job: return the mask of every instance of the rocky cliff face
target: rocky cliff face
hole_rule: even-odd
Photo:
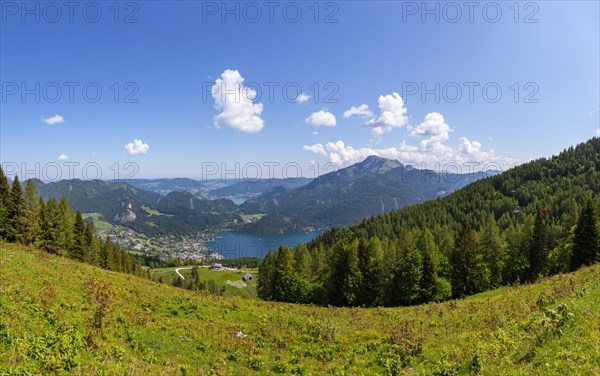
[[[134,221],[136,219],[136,215],[133,209],[131,201],[125,200],[120,200],[117,210],[117,214],[115,214],[114,219],[116,222],[126,223]]]

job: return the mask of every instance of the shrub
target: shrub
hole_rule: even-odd
[[[92,326],[96,329],[101,329],[104,321],[109,314],[112,300],[115,294],[114,287],[110,281],[104,281],[91,277],[85,283],[85,290],[89,303],[95,306],[94,313],[92,320]]]

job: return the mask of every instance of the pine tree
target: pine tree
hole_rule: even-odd
[[[574,230],[574,235],[571,260],[570,265],[571,270],[576,270],[583,265],[588,265],[600,260],[599,238],[598,227],[593,204],[590,199],[582,209],[578,219],[577,224]]]
[[[22,228],[23,200],[23,196],[18,176],[15,176],[6,207],[7,207],[7,229],[6,237],[8,241],[22,241]]]
[[[546,217],[547,212],[544,207],[537,212],[531,239],[529,243],[529,271],[528,280],[532,282],[537,280],[540,275],[544,274],[547,266],[547,259],[549,251],[548,246],[548,227]]]

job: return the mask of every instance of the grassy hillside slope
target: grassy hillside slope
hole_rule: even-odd
[[[247,272],[254,276],[258,274],[258,269],[239,269],[235,271],[224,270],[222,271],[215,271],[209,270],[208,266],[198,268],[199,279],[204,282],[213,280],[218,288],[222,290],[222,296],[237,296],[245,298],[257,298],[256,284],[256,280],[242,281],[242,278]],[[160,276],[167,283],[178,277],[175,270],[179,269],[179,273],[188,281],[192,278],[192,266],[185,266],[183,267],[176,267],[152,269],[150,272],[153,280],[157,280]],[[247,285],[244,288],[243,284]]]
[[[132,276],[114,273],[12,244],[0,244],[0,374],[36,374],[43,372],[86,374],[268,374],[272,373],[337,374],[544,374],[600,375],[600,264],[575,273],[548,278],[534,285],[499,289],[458,301],[404,308],[330,308],[265,302],[231,297],[213,297],[165,286]],[[96,283],[88,283],[88,290],[95,291],[94,298],[89,297],[84,286],[91,276]],[[236,332],[242,332],[248,337],[238,338]]]

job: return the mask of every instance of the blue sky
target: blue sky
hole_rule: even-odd
[[[222,2],[176,1],[121,2],[117,12],[113,2],[82,2],[70,12],[62,3],[28,2],[25,10],[20,2],[1,2],[0,71],[2,84],[0,157],[6,170],[34,174],[52,181],[54,166],[60,165],[62,178],[68,177],[68,161],[75,176],[80,178],[86,165],[100,166],[104,180],[134,172],[136,177],[201,177],[209,164],[220,167],[211,177],[221,177],[221,168],[237,171],[237,177],[254,177],[258,164],[262,175],[295,176],[299,168],[305,177],[330,170],[329,161],[345,167],[372,153],[436,169],[435,163],[495,163],[503,166],[551,155],[594,136],[599,129],[600,75],[600,11],[598,1],[540,2],[478,2],[471,10],[462,3],[429,2],[424,10],[421,2],[277,2],[271,17],[265,2],[228,2],[223,10]],[[225,95],[209,93],[214,85],[231,91]],[[94,166],[84,177],[98,177]],[[303,102],[296,97],[301,92],[311,97]],[[280,165],[268,168],[269,161]]]

